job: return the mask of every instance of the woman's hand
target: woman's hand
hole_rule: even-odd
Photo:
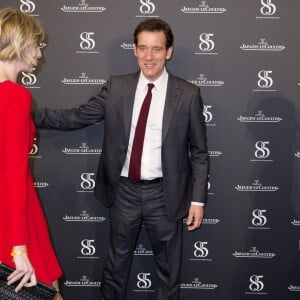
[[[31,287],[37,284],[37,280],[36,278],[35,271],[28,257],[27,252],[26,245],[22,245],[20,246],[14,246],[11,253],[14,262],[16,267],[16,270],[10,274],[7,278],[8,282],[8,285],[10,285],[19,280],[20,280],[20,282],[17,286],[15,290],[15,292],[16,292],[20,291],[23,286],[30,287]]]

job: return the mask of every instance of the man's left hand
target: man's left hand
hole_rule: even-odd
[[[204,206],[195,205],[191,204],[189,210],[187,221],[187,227],[188,231],[193,231],[198,228],[199,228],[202,222],[204,215]]]

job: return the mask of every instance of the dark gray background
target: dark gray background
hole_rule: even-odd
[[[72,0],[32,1],[1,0],[0,7],[11,6],[19,7],[40,19],[48,34],[47,46],[44,50],[43,64],[32,74],[20,76],[20,82],[29,88],[33,96],[35,109],[43,107],[68,108],[84,103],[101,88],[101,84],[88,84],[66,85],[61,81],[65,78],[78,79],[83,72],[91,79],[107,80],[110,75],[135,72],[138,67],[131,49],[125,49],[120,45],[133,43],[132,33],[139,22],[148,16],[158,16],[170,23],[175,35],[175,52],[167,67],[177,75],[195,83],[201,73],[210,83],[200,82],[204,105],[208,108],[207,121],[208,144],[211,156],[209,202],[206,209],[205,221],[200,230],[190,233],[184,230],[184,243],[181,299],[222,300],[263,299],[277,300],[300,299],[299,249],[300,245],[299,228],[300,223],[299,186],[300,147],[299,142],[300,40],[299,1],[261,0],[210,0],[204,1],[182,0],[140,0],[120,1]],[[82,173],[95,173],[100,154],[84,154],[80,147],[101,152],[103,129],[101,124],[77,131],[67,132],[39,130],[34,151],[30,159],[38,190],[47,218],[54,245],[65,274],[61,281],[65,300],[96,299],[96,293],[101,281],[101,274],[107,249],[108,229],[108,210],[95,200],[92,192],[94,176]],[[153,255],[135,255],[128,287],[128,300],[155,299],[155,273]],[[283,51],[245,51],[240,48],[243,44],[257,46],[262,38],[271,46],[285,46]],[[90,32],[96,46],[88,52],[99,53],[80,53],[81,32]],[[183,7],[199,8],[201,4],[212,9],[216,8],[223,13],[182,13]],[[200,37],[202,33],[208,33],[215,46],[212,50],[201,52]],[[268,71],[274,83],[269,87],[260,87],[258,73],[262,70]],[[106,8],[103,12],[63,12],[64,7]],[[143,254],[152,250],[143,228],[138,244]],[[269,121],[274,119],[278,122],[239,122],[240,117],[252,117],[253,121],[258,121],[257,114],[263,114]],[[75,149],[82,154],[66,155],[63,150]],[[65,216],[71,216],[78,221],[64,221]],[[257,184],[262,186],[259,191],[252,191]],[[234,253],[244,253],[244,257],[236,257]],[[85,182],[80,176],[91,176]],[[221,82],[221,86],[214,86],[214,81]],[[238,186],[245,186],[239,192]]]

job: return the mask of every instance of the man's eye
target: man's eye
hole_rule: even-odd
[[[159,48],[153,48],[153,51],[156,53],[158,53],[163,49]]]

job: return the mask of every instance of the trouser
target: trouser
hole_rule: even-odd
[[[110,234],[108,254],[107,260],[104,269],[100,292],[103,300],[121,300],[125,299],[128,279],[133,256],[139,232],[143,222],[146,229],[153,251],[156,264],[157,284],[157,300],[177,300],[179,296],[180,271],[182,250],[182,220],[175,221],[170,220],[167,214],[164,195],[163,182],[145,183],[132,184],[127,178],[121,178],[113,205],[110,210]]]

